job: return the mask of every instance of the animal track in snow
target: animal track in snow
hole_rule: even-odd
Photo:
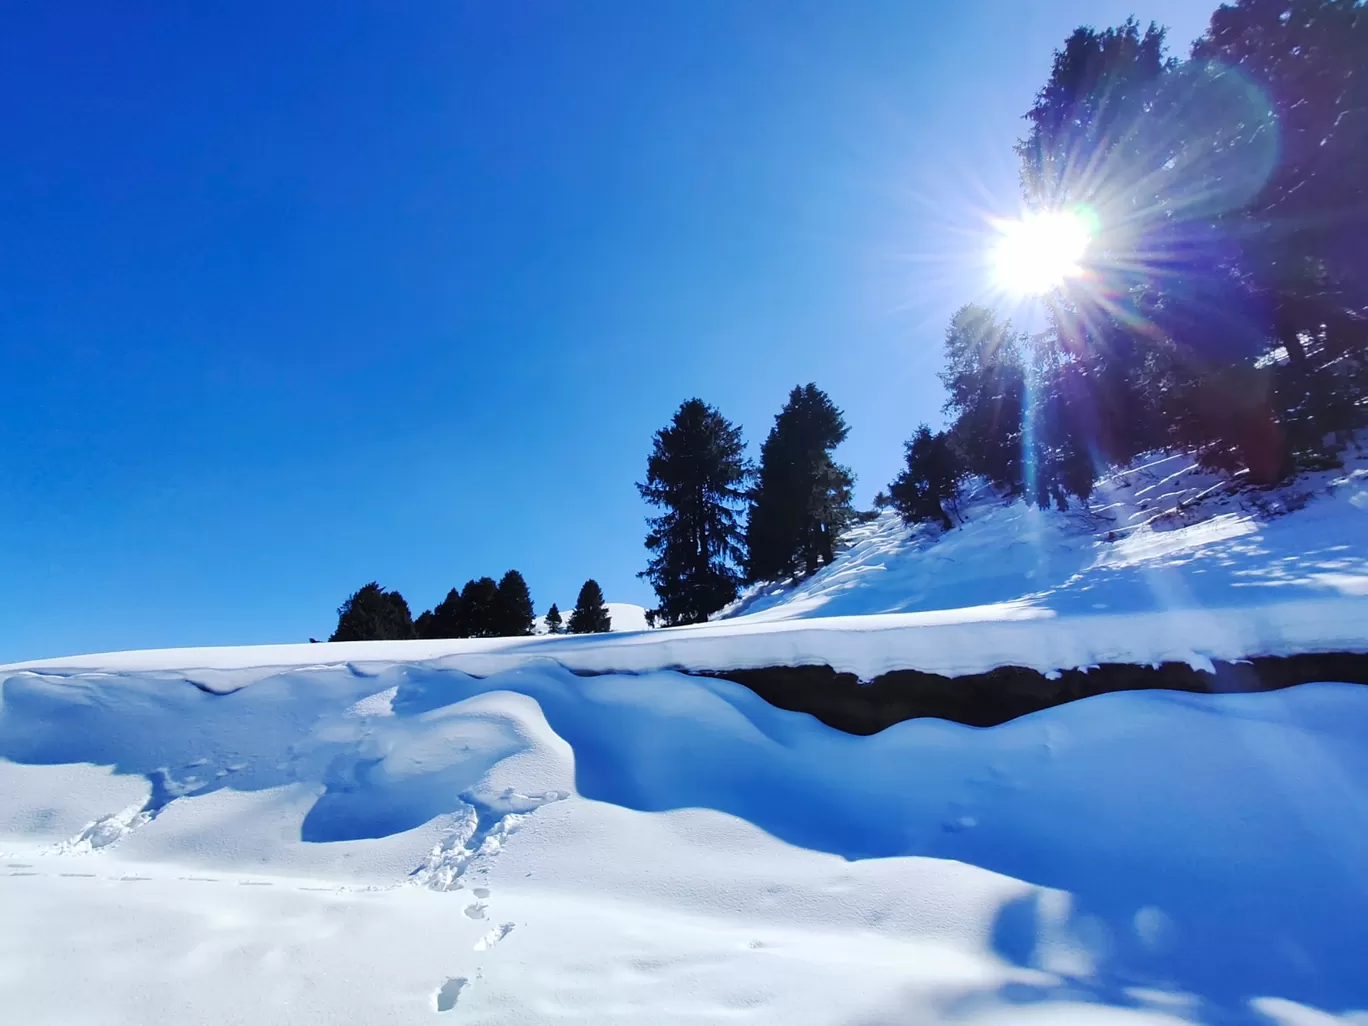
[[[484,919],[487,906],[482,903],[476,903],[468,906],[463,910],[465,916],[471,919],[478,920]]]
[[[474,946],[474,951],[484,951],[493,947],[512,932],[515,927],[515,923],[509,922],[501,925],[485,934]]]
[[[435,994],[435,1004],[437,1012],[446,1012],[452,1010],[455,1006],[462,990],[470,983],[466,977],[447,978]]]

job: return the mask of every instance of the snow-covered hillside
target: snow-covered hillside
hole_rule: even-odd
[[[1003,503],[983,489],[962,504],[963,525],[944,533],[932,526],[909,530],[892,511],[849,531],[837,562],[796,587],[764,586],[751,591],[722,615],[752,621],[929,611],[1009,603],[1054,615],[1145,612],[1176,609],[1234,609],[1287,601],[1368,596],[1368,455],[1353,454],[1343,469],[1306,475],[1280,489],[1241,489],[1196,468],[1185,455],[1157,458],[1100,481],[1086,509],[1042,511],[1024,502]]]

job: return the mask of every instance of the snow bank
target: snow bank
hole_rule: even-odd
[[[50,674],[66,674],[96,668],[180,673],[208,691],[231,692],[287,666],[324,668],[409,661],[483,676],[551,663],[578,673],[648,673],[662,670],[719,671],[777,666],[824,665],[868,679],[896,669],[914,669],[951,676],[983,672],[1007,664],[1047,672],[1112,662],[1153,664],[1174,660],[1205,669],[1213,661],[1310,652],[1367,652],[1368,597],[1344,596],[1337,599],[1301,600],[1233,608],[1184,608],[1130,612],[1064,615],[1023,601],[953,610],[776,621],[740,618],[691,627],[626,634],[511,639],[341,643],[140,651],[33,661],[0,668],[0,672],[27,669]]]
[[[285,668],[227,696],[208,693],[177,674],[96,670],[58,677],[17,670],[0,679],[0,998],[14,1022],[425,1022],[435,1013],[485,1025],[577,1020],[599,1023],[1049,1023],[1302,1022],[1367,1006],[1368,892],[1360,878],[1368,857],[1368,689],[1325,684],[1260,695],[1115,694],[1072,704],[984,731],[923,719],[859,739],[772,707],[733,683],[665,673],[583,678],[546,662],[477,679],[447,666],[404,664]]]

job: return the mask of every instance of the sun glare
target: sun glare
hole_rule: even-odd
[[[1074,211],[1049,211],[1029,214],[1018,220],[999,222],[996,226],[1000,236],[992,252],[993,269],[998,285],[1009,293],[1021,296],[1043,295],[1082,273],[1081,263],[1093,234],[1088,216]]]

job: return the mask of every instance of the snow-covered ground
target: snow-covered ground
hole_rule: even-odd
[[[861,739],[767,705],[740,685],[670,673],[582,678],[541,662],[484,679],[425,664],[268,670],[230,695],[213,695],[168,672],[5,673],[0,741],[0,1007],[10,1023],[428,1023],[670,1023],[733,1022],[786,1024],[1259,1022],[1303,1026],[1368,1007],[1368,885],[1368,688],[1325,683],[1264,695],[1109,694],[983,730],[922,719]]]
[[[867,676],[903,666],[957,674],[1014,662],[1047,670],[1107,661],[1205,660],[1318,649],[1368,651],[1368,473],[1362,460],[1279,492],[1226,492],[1176,460],[1137,468],[1104,483],[1090,513],[1057,514],[980,497],[966,503],[966,525],[939,538],[886,517],[857,529],[837,563],[797,587],[753,591],[724,619],[693,628],[580,637],[270,646],[63,657],[0,668],[0,1021],[30,1024],[292,1023],[915,1024],[1246,1022],[1290,1026],[1368,1023],[1368,687],[1325,682],[1259,695],[1108,694],[981,730],[933,720],[906,721],[869,738],[845,735],[730,683],[672,671],[823,662]]]

